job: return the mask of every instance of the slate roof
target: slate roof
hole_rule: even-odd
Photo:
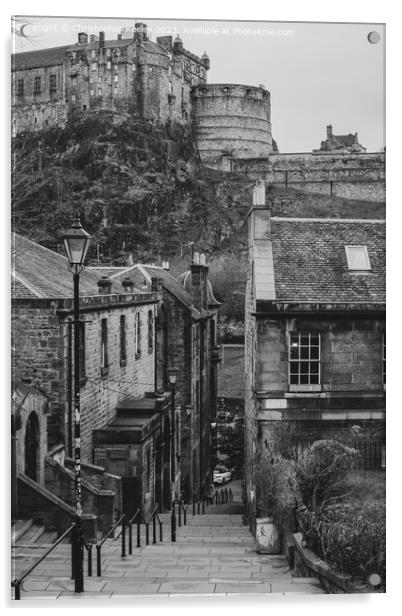
[[[272,217],[271,222],[271,234],[275,292],[276,301],[292,302],[349,303],[385,303],[385,224],[382,220],[299,219]],[[366,245],[371,265],[371,271],[362,273],[348,271],[345,249],[345,245]]]
[[[12,274],[13,278],[12,293],[12,298],[50,298],[73,297],[73,278],[68,266],[67,258],[18,234],[13,234],[12,249]],[[100,276],[85,269],[80,278],[80,295],[85,296],[98,295],[97,283]]]
[[[66,51],[70,49],[71,45],[62,46],[51,48],[18,53],[12,55],[11,64],[13,70],[21,70],[39,67],[58,65],[64,64],[63,63]]]

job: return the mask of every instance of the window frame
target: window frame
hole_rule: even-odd
[[[288,331],[288,386],[290,392],[315,391],[321,391],[322,385],[321,352],[321,345],[322,341],[320,332],[311,330],[307,331]],[[291,358],[292,340],[292,336],[298,336],[299,358]],[[307,383],[301,383],[301,377],[307,374],[301,371],[301,363],[308,363]],[[291,383],[292,378],[296,373],[291,371],[292,365],[299,364],[297,373],[298,383]],[[311,348],[315,348],[318,346],[318,358],[311,358]],[[307,359],[301,357],[301,348],[309,348]],[[313,363],[318,365],[318,372],[313,374],[309,368]],[[311,336],[318,337],[318,345],[312,345],[311,340]],[[312,384],[311,379],[312,373],[315,377],[317,373],[317,382]],[[302,337],[308,336],[308,344],[302,344]]]
[[[49,90],[50,92],[54,92],[57,91],[57,75],[55,74],[51,74],[49,77]]]
[[[345,251],[348,269],[348,271],[355,272],[369,272],[372,270],[369,256],[368,251],[366,245],[345,245]],[[360,249],[364,255],[364,258],[366,262],[366,267],[359,267],[361,268],[352,267],[352,254],[349,253],[354,249]]]
[[[34,87],[33,91],[34,95],[36,95],[40,94],[42,90],[41,91],[42,85],[41,80],[41,76],[35,76],[34,79]]]
[[[155,321],[154,316],[154,311],[149,309],[148,314],[148,353],[152,353],[154,349],[154,341],[155,337],[154,330],[154,323]]]
[[[108,347],[108,318],[102,318],[101,321],[101,372],[102,376],[108,373],[109,368]]]
[[[18,78],[16,81],[16,95],[19,96],[24,96],[24,79],[22,78]]]
[[[140,312],[136,312],[135,314],[134,321],[134,334],[135,338],[134,343],[135,358],[138,359],[141,355],[141,323]]]
[[[124,315],[120,315],[120,366],[125,366],[127,363],[127,337],[126,316]]]

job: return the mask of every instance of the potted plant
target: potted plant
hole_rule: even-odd
[[[274,513],[275,497],[274,493],[275,483],[275,460],[266,452],[262,451],[258,458],[256,466],[256,544],[257,552],[263,554],[277,554],[281,552],[281,539],[279,530],[274,520]]]

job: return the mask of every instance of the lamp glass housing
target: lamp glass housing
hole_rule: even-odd
[[[71,229],[66,232],[63,237],[64,244],[68,260],[71,266],[83,266],[85,261],[92,238],[82,227],[78,215],[73,223]]]
[[[177,379],[177,375],[179,371],[177,368],[173,367],[167,370],[167,373],[170,385],[174,385],[175,384]]]

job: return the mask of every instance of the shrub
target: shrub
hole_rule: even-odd
[[[314,442],[311,446],[303,452],[298,461],[297,468],[297,476],[302,497],[304,503],[311,511],[315,512],[321,507],[325,505],[337,491],[340,483],[350,471],[353,465],[353,462],[358,453],[356,450],[340,442],[333,440],[320,440]]]
[[[260,517],[272,517],[276,525],[280,528],[284,526],[291,528],[294,526],[294,519],[295,509],[297,505],[301,501],[301,497],[298,486],[295,463],[280,456],[272,457],[267,450],[263,450],[258,457],[256,468],[257,506],[257,515]]]
[[[356,578],[367,580],[368,576],[373,573],[379,574],[384,585],[385,581],[386,551],[385,506],[378,506],[375,512],[363,510],[358,516],[350,514],[347,508],[323,512],[319,515],[307,510],[299,514],[304,540],[308,548],[325,560],[329,566],[338,571],[349,574]]]

